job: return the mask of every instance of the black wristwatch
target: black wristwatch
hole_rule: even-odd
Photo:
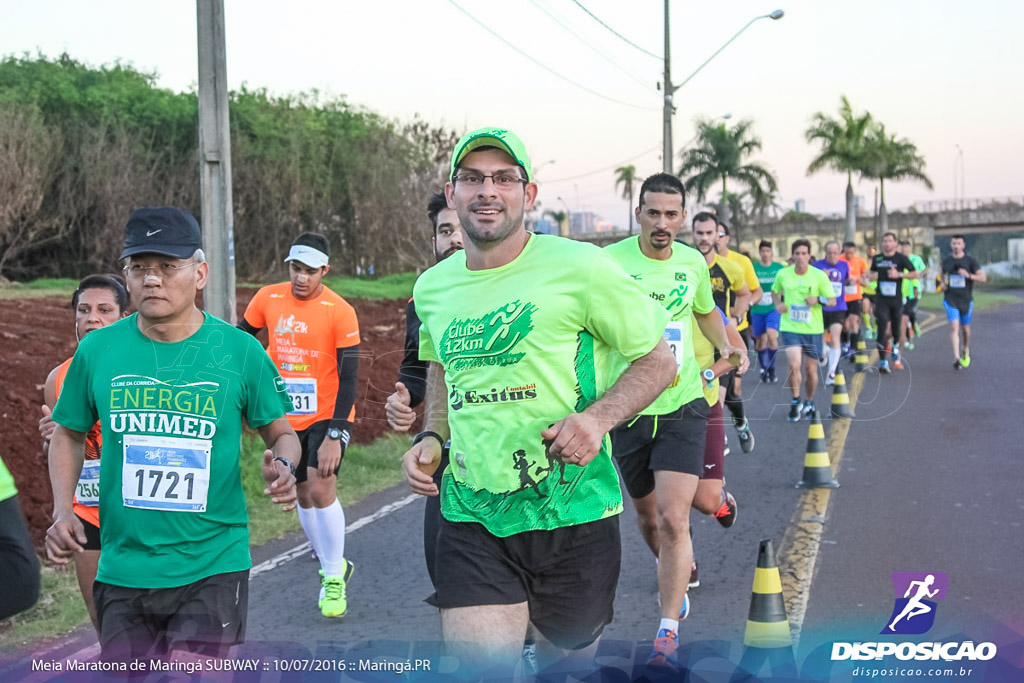
[[[445,439],[442,438],[440,434],[432,431],[424,431],[419,433],[414,437],[413,441],[413,445],[417,444],[425,438],[430,437],[436,439],[443,448],[445,444]]]
[[[283,463],[287,465],[291,473],[294,477],[296,469],[295,465],[291,461],[286,458],[279,456],[275,456],[272,460]]]

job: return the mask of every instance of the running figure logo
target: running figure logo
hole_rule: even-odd
[[[895,593],[895,604],[888,624],[880,634],[923,634],[933,626],[937,605],[934,599],[945,600],[948,584],[948,577],[944,572],[893,572],[891,576]]]

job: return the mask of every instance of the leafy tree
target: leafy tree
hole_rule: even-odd
[[[872,118],[869,112],[858,115],[854,114],[848,98],[842,96],[838,120],[822,112],[815,113],[805,134],[807,142],[820,142],[820,153],[811,161],[806,174],[811,175],[825,169],[847,173],[845,241],[854,241],[856,232],[856,213],[852,183],[853,172],[862,172],[867,134],[872,123]]]
[[[721,212],[726,221],[730,220],[729,193],[729,179],[752,192],[777,191],[777,182],[773,174],[759,163],[747,161],[748,157],[761,149],[761,140],[753,132],[753,121],[744,119],[729,129],[724,122],[716,124],[709,120],[699,120],[696,144],[681,154],[681,166],[677,174],[682,178],[685,174],[689,176],[684,182],[689,189],[696,192],[698,201],[704,201],[710,188],[720,181],[722,201]]]
[[[636,169],[634,165],[628,165],[616,168],[616,188],[619,189],[621,185],[622,198],[628,200],[628,217],[629,235],[633,235],[634,202],[633,200],[634,192],[634,188],[637,180],[636,175]]]
[[[908,180],[917,180],[932,190],[933,184],[924,172],[925,160],[919,153],[915,145],[906,138],[899,138],[895,135],[888,135],[883,124],[878,123],[870,129],[866,142],[861,176],[878,180],[880,184],[879,227],[880,235],[888,231],[887,212],[885,204],[884,184],[886,180],[896,182]]]

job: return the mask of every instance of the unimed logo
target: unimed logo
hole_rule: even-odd
[[[937,600],[944,600],[949,586],[949,577],[943,572],[935,571],[891,572],[894,594],[894,607],[881,635],[923,635],[933,627],[937,611]],[[878,660],[892,656],[900,660],[985,661],[995,658],[997,647],[991,642],[975,643],[971,641],[933,642],[833,642],[831,660]]]

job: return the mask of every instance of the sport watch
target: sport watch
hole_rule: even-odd
[[[332,427],[327,430],[326,434],[327,438],[334,440],[341,440],[343,435],[343,430],[333,427]]]

